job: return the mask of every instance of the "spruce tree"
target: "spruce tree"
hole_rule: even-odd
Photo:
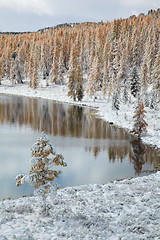
[[[156,90],[153,89],[152,91],[150,105],[148,106],[152,109],[157,109],[157,94]]]
[[[130,87],[131,93],[134,97],[138,97],[137,96],[140,92],[140,80],[138,70],[136,66],[135,65],[131,71],[129,78],[130,82]]]
[[[120,104],[118,91],[116,91],[113,93],[112,100],[112,107],[113,109],[118,111],[119,109],[120,111]]]

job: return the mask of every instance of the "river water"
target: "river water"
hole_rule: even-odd
[[[33,189],[28,183],[16,188],[16,183],[15,179],[16,175],[23,173],[27,175],[30,169],[31,147],[44,130],[55,149],[57,153],[61,153],[64,157],[64,159],[68,166],[62,169],[63,172],[57,181],[61,189],[67,186],[73,186],[94,183],[106,183],[113,180],[133,177],[145,175],[151,170],[156,169],[160,161],[159,153],[152,148],[145,146],[123,130],[103,121],[95,117],[94,111],[87,107],[82,107],[59,103],[52,101],[16,96],[0,95],[0,186],[0,200],[8,198],[17,198],[23,196],[29,196],[33,193]]]

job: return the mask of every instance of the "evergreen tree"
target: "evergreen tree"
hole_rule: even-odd
[[[147,90],[147,89],[149,82],[149,74],[147,65],[145,60],[144,60],[141,68],[141,72],[140,76],[141,82],[141,89],[143,95]]]
[[[118,91],[116,91],[113,93],[112,100],[112,107],[113,109],[118,111],[119,109],[120,111],[120,104]]]
[[[51,81],[56,84],[57,83],[58,75],[58,66],[55,56],[53,57],[53,61],[50,74],[51,76]]]
[[[137,105],[135,112],[134,110],[135,115],[133,116],[134,120],[134,126],[132,131],[130,131],[138,136],[138,138],[141,138],[142,134],[146,132],[146,128],[148,125],[144,119],[145,115],[145,113],[147,113],[144,109],[144,105],[142,101],[140,100],[138,100],[138,107]]]
[[[136,139],[136,140],[131,141],[132,148],[131,149],[131,159],[134,166],[135,172],[137,175],[141,175],[140,174],[142,170],[142,167],[145,162],[144,160],[144,156],[146,149],[145,150],[145,145],[143,145],[140,139]]]
[[[32,54],[30,58],[29,69],[29,86],[32,87],[32,82],[34,70],[34,60]]]
[[[80,66],[81,65],[78,65],[76,71],[76,94],[78,101],[81,101],[83,97],[84,92],[83,87],[83,75],[82,70]]]
[[[152,74],[152,80],[153,88],[157,90],[160,90],[160,50],[157,55],[155,63],[153,67]]]
[[[15,60],[13,59],[11,60],[10,73],[10,79],[12,83],[12,85],[14,85],[16,80],[16,73]]]
[[[107,84],[109,80],[109,72],[107,64],[107,63],[105,60],[103,71],[103,75],[102,88],[101,90],[104,97],[106,94],[107,89],[105,88],[107,88]]]
[[[34,187],[35,191],[35,195],[39,195],[42,196],[43,200],[43,212],[46,212],[46,198],[48,194],[53,193],[58,189],[58,185],[53,181],[60,176],[58,175],[62,172],[61,171],[57,171],[52,167],[57,166],[67,166],[67,164],[63,161],[64,157],[60,154],[56,154],[53,147],[49,142],[48,138],[44,132],[42,132],[42,135],[32,147],[31,152],[32,150],[31,168],[28,176],[23,174],[17,176],[16,178],[17,182],[17,186],[19,186],[25,183],[29,183]]]
[[[29,62],[25,61],[24,66],[24,75],[26,79],[28,76],[28,63]]]
[[[72,97],[75,102],[76,100],[76,73],[77,63],[77,59],[75,45],[73,45],[71,50],[69,62],[69,71],[68,76],[69,82],[68,87],[69,91],[68,92],[68,96]]]
[[[97,66],[97,62],[96,57],[93,62],[92,66],[90,70],[90,73],[88,79],[87,87],[86,91],[92,98],[92,95],[95,99],[95,94],[99,87],[98,75]]]
[[[125,105],[127,103],[129,99],[128,89],[127,88],[127,84],[125,84],[123,90],[122,100]]]
[[[23,83],[21,73],[20,67],[20,63],[18,57],[17,56],[17,52],[14,51],[13,53],[12,51],[11,58],[12,59],[14,60],[14,64],[15,78],[15,82],[19,83]]]
[[[73,68],[69,70],[69,77],[68,75],[69,80],[68,87],[69,91],[68,92],[68,96],[73,98],[74,101],[76,101],[76,73],[74,69]]]
[[[34,69],[32,81],[32,87],[33,89],[37,89],[38,85],[38,73],[35,67]]]
[[[153,88],[151,97],[150,106],[148,106],[152,109],[157,109],[157,93],[155,89],[154,90]]]
[[[137,96],[140,92],[140,80],[138,70],[136,66],[134,66],[131,72],[129,77],[130,83],[131,94],[135,97],[137,97]]]
[[[57,84],[63,85],[64,84],[63,69],[63,52],[61,49],[59,60],[58,67],[57,80]]]

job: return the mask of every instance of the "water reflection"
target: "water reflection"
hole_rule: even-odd
[[[26,125],[30,125],[32,129],[37,130],[41,132],[44,131],[49,134],[53,134],[55,136],[70,136],[78,138],[82,137],[92,139],[109,139],[126,140],[130,138],[122,129],[117,129],[105,122],[100,119],[92,117],[93,111],[89,108],[85,107],[72,106],[59,103],[55,103],[52,101],[30,98],[24,98],[20,97],[8,96],[0,95],[0,120],[1,124],[6,123],[12,124],[16,122],[19,126]]]
[[[115,127],[93,116],[93,111],[89,108],[72,106],[67,104],[55,103],[52,101],[3,95],[0,95],[0,131],[1,135],[0,142],[0,185],[2,186],[0,194],[0,199],[7,196],[18,197],[22,195],[29,195],[32,190],[25,186],[27,188],[17,190],[14,180],[16,175],[23,172],[27,175],[29,167],[30,149],[32,145],[40,135],[42,131],[45,131],[58,153],[63,155],[68,166],[63,173],[59,180],[60,187],[72,186],[93,183],[105,183],[112,180],[121,178],[132,177],[139,175],[144,175],[146,171],[155,169],[160,163],[160,153],[154,149],[145,146],[123,130]],[[22,193],[16,191],[20,190],[24,193]]]
[[[140,174],[142,170],[142,167],[145,162],[145,158],[146,148],[139,139],[137,139],[132,141],[131,142],[132,146],[131,157],[131,162],[132,162],[134,166],[135,172],[137,175],[141,175]]]
[[[159,152],[153,148],[148,147],[144,145],[141,141],[137,139],[133,139],[131,142],[131,146],[132,146],[130,155],[130,160],[134,166],[135,172],[136,175],[140,175],[141,172],[145,172],[145,170],[143,170],[143,165],[146,163],[150,164],[148,165],[153,165],[153,168],[156,169],[160,162],[160,152]]]

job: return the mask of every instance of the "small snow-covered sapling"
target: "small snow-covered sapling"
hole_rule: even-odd
[[[31,164],[31,168],[28,175],[21,174],[16,177],[17,182],[17,186],[19,186],[25,183],[29,183],[34,187],[35,191],[35,195],[40,195],[43,197],[43,201],[44,209],[46,209],[46,196],[50,193],[55,193],[55,192],[58,188],[57,184],[53,181],[57,178],[58,178],[61,171],[58,171],[54,170],[54,166],[62,166],[64,167],[68,165],[63,161],[64,159],[62,155],[60,154],[56,154],[53,147],[49,142],[48,138],[44,132],[42,132],[41,136],[37,141],[32,147],[31,149],[32,153]]]

